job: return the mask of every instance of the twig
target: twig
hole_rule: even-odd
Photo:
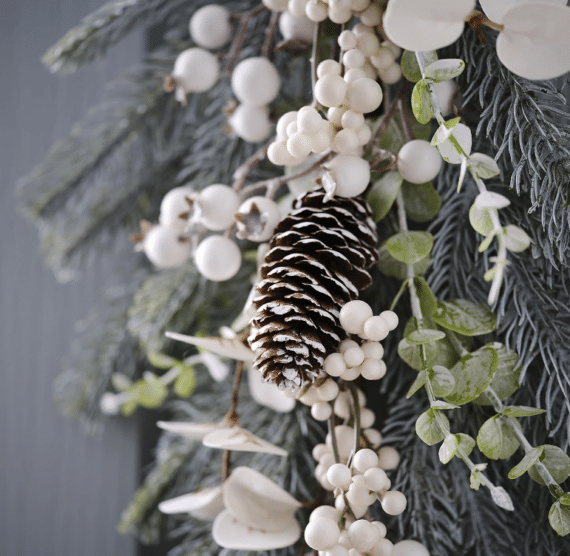
[[[257,15],[268,9],[262,3],[261,5],[251,10],[242,13],[238,16],[240,22],[229,50],[226,59],[226,66],[225,71],[229,73],[233,70],[242,48],[250,21]]]
[[[279,18],[279,12],[272,12],[271,18],[269,23],[265,30],[265,35],[264,42],[262,47],[261,56],[270,59],[271,48],[277,29]]]
[[[271,140],[261,147],[241,165],[236,169],[233,175],[233,183],[232,187],[238,194],[244,185],[248,175],[257,165],[265,159],[269,146],[276,138],[272,138]]]

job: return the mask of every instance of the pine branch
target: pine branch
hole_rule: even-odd
[[[543,251],[554,267],[559,261],[567,267],[570,263],[567,253],[570,242],[570,209],[567,204],[570,193],[570,179],[567,167],[570,153],[570,114],[564,95],[550,82],[533,82],[510,73],[499,61],[493,43],[485,48],[468,32],[457,44],[455,55],[469,61],[466,70],[459,80],[464,88],[464,107],[468,120],[472,111],[476,111],[478,119],[477,134],[486,136],[496,153],[496,159],[509,182],[509,186],[526,199],[527,209],[540,215],[540,222],[550,246]],[[538,244],[544,248],[546,241],[542,240]]]
[[[190,13],[199,7],[203,2],[196,2],[192,0],[118,0],[104,5],[96,11],[84,18],[80,24],[69,31],[54,45],[44,55],[42,60],[52,73],[67,74],[73,73],[80,67],[103,55],[112,47],[137,28],[158,24],[176,13],[177,17]]]

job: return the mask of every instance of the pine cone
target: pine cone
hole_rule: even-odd
[[[260,270],[262,280],[257,287],[257,294],[253,301],[257,313],[252,322],[252,333],[249,338],[250,346],[256,353],[254,365],[262,374],[265,380],[273,382],[280,386],[295,389],[309,382],[313,382],[321,372],[325,357],[337,349],[339,342],[347,336],[339,323],[339,311],[344,304],[359,297],[361,291],[373,282],[367,270],[377,259],[375,226],[368,206],[362,197],[350,198],[335,197],[324,203],[325,192],[321,189],[309,192],[296,200],[293,212],[280,222],[276,229],[263,265]]]

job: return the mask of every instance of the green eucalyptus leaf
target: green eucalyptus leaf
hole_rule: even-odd
[[[482,473],[486,468],[488,464],[476,464],[470,475],[470,487],[474,490],[478,490],[483,483],[482,477]]]
[[[112,374],[110,379],[111,383],[116,390],[120,392],[127,390],[132,387],[133,381],[129,377],[122,373],[116,373]]]
[[[490,386],[498,397],[502,401],[510,397],[519,387],[519,379],[521,367],[517,365],[519,357],[515,352],[506,350],[508,349],[502,344],[494,344],[498,357],[497,369]],[[484,391],[479,397],[474,400],[474,403],[481,405],[493,405]]]
[[[403,179],[398,171],[391,171],[385,173],[380,180],[376,181],[372,186],[367,196],[367,201],[372,210],[373,217],[375,222],[379,221],[387,215],[395,201],[403,181]]]
[[[378,267],[383,274],[394,277],[400,280],[407,280],[407,265],[395,259],[389,252],[386,246],[384,245],[378,249]],[[413,265],[415,275],[423,275],[428,269],[430,262],[430,257],[428,256]]]
[[[431,408],[419,416],[416,422],[416,433],[422,441],[431,446],[432,445],[443,440],[447,436],[449,429],[449,422],[445,414],[436,409],[431,409]]]
[[[545,465],[557,484],[564,482],[570,475],[570,458],[562,449],[557,446],[551,445],[543,445],[544,450],[538,459]],[[544,485],[545,483],[534,466],[528,471],[531,478],[538,483]]]
[[[437,344],[433,343],[418,345],[410,345],[405,338],[398,343],[398,354],[409,366],[416,370],[422,370],[434,364],[438,351]],[[425,355],[425,363],[422,361],[421,352],[423,348]]]
[[[527,406],[506,406],[501,413],[503,415],[513,417],[522,417],[533,416],[541,414],[546,412],[546,410]]]
[[[481,427],[477,436],[477,444],[482,453],[489,458],[495,460],[508,458],[514,454],[521,444],[500,415],[496,415],[486,421]],[[520,428],[518,422],[513,420],[512,422],[517,424]]]
[[[437,300],[431,289],[425,279],[419,276],[415,276],[413,280],[414,286],[420,302],[422,313],[425,317],[430,317],[437,308]]]
[[[493,230],[492,232],[488,234],[479,246],[478,251],[481,253],[485,251],[491,244],[496,234],[495,234]]]
[[[488,179],[497,175],[500,174],[500,170],[495,160],[487,155],[480,153],[472,153],[469,158],[470,165],[475,174],[482,179]]]
[[[559,497],[559,499],[558,499],[561,504],[566,506],[570,506],[570,493],[562,493]]]
[[[146,378],[138,381],[135,384],[133,393],[138,404],[146,408],[156,408],[162,405],[168,394],[168,389],[158,377],[149,373],[145,373]]]
[[[515,479],[521,476],[532,468],[542,455],[545,450],[545,446],[538,446],[528,451],[520,462],[510,470],[508,475],[509,479]]]
[[[493,280],[497,274],[498,268],[496,265],[484,273],[484,277],[483,275],[484,280],[488,282]]]
[[[441,365],[434,365],[432,368],[428,369],[428,376],[435,396],[440,397],[444,397],[452,393],[455,387],[455,380],[449,369]]]
[[[138,406],[138,402],[134,399],[130,399],[121,405],[120,410],[122,415],[126,417],[128,417],[132,415],[135,411]]]
[[[462,405],[473,400],[481,394],[490,384],[497,370],[498,356],[496,350],[488,344],[474,352],[466,355],[460,359],[458,363],[449,369],[455,380],[455,386],[453,392],[445,397],[446,400],[457,405]]]
[[[416,83],[412,91],[411,100],[412,111],[416,119],[419,123],[424,125],[429,123],[434,114],[434,110],[432,102],[431,95],[427,82],[423,79],[422,79]]]
[[[460,75],[465,70],[465,61],[458,59],[442,59],[428,65],[425,69],[424,75],[436,83],[446,81],[454,78]]]
[[[496,323],[496,318],[493,312],[489,309],[487,305],[463,299],[450,300],[452,301],[439,302],[438,307],[432,316],[433,320],[442,327],[467,336],[475,336],[491,332],[495,329]]]
[[[152,366],[158,369],[165,370],[172,368],[176,364],[177,360],[176,359],[161,352],[151,351],[146,354],[147,359]]]
[[[480,234],[484,236],[488,236],[494,229],[493,222],[489,214],[489,209],[478,209],[474,203],[470,208],[469,215],[469,220],[474,230]]]
[[[527,249],[531,242],[530,237],[520,227],[513,225],[507,225],[504,229],[504,239],[506,248],[512,252],[521,252]]]
[[[444,440],[440,448],[438,453],[440,461],[444,464],[447,464],[456,454],[459,443],[458,438],[453,434],[449,434]]]
[[[195,388],[196,384],[196,376],[193,368],[189,366],[185,365],[183,369],[181,369],[179,374],[176,379],[174,385],[174,391],[178,397],[185,398],[189,397],[193,392]]]
[[[407,231],[400,232],[388,238],[384,244],[390,254],[398,261],[407,264],[413,264],[422,260],[428,256],[433,246],[433,237],[430,233],[422,231]]]
[[[570,534],[570,509],[561,505],[562,504],[558,501],[551,506],[549,513],[549,522],[552,528],[561,536],[565,536]]]
[[[405,50],[402,54],[400,62],[402,71],[402,73],[407,80],[416,83],[422,79],[422,73],[417,61],[416,55],[414,51]],[[434,51],[424,53],[427,63],[431,63],[437,61],[437,53]]]
[[[435,409],[442,410],[448,410],[457,409],[460,407],[459,406],[445,402],[440,400],[436,400],[431,403],[430,407]]]
[[[439,330],[423,329],[423,328],[414,331],[407,336],[406,335],[406,339],[410,345],[419,345],[426,344],[440,340],[445,338],[445,333]]]
[[[406,395],[407,400],[427,383],[428,376],[426,371],[423,370],[418,372],[418,374],[414,382]]]
[[[441,207],[441,199],[431,182],[419,184],[414,184],[404,181],[402,184],[402,192],[404,199],[406,212],[406,216],[412,221],[422,223],[432,220],[438,213]]]

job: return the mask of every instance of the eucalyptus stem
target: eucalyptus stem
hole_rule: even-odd
[[[340,458],[335,430],[334,419],[334,415],[332,415],[328,418],[327,423],[328,427],[328,431],[331,436],[331,441],[335,463],[340,463]]]
[[[354,428],[354,445],[353,450],[351,454],[347,463],[349,467],[352,459],[358,450],[360,445],[361,427],[361,423],[360,406],[357,388],[353,382],[348,382],[347,384],[352,397],[353,406]]]

